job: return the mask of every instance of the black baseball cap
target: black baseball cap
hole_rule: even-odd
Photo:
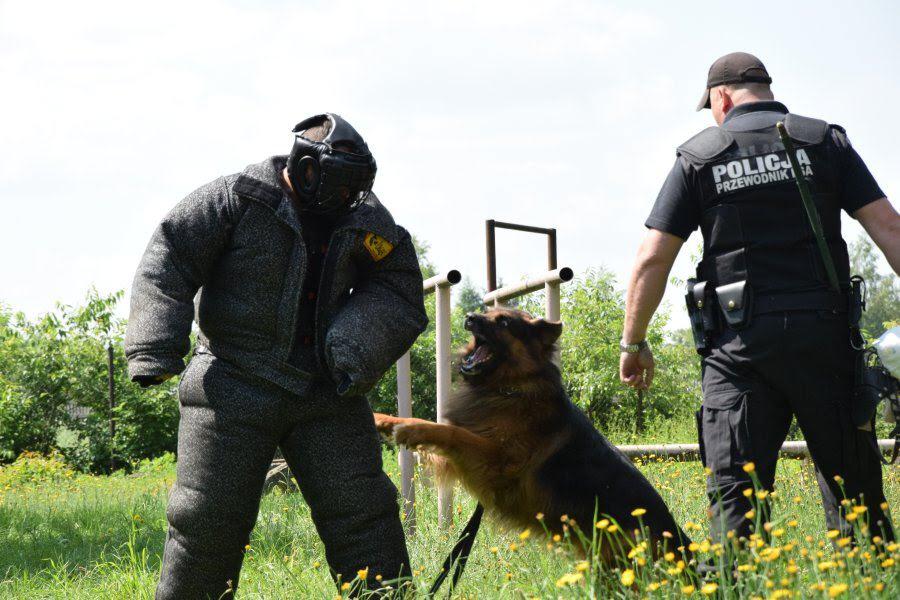
[[[743,52],[734,52],[718,58],[709,69],[706,88],[696,110],[698,111],[710,107],[709,92],[711,88],[726,84],[752,82],[771,84],[772,80],[762,62],[754,55]]]

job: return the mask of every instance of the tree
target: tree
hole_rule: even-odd
[[[861,275],[866,280],[866,295],[867,307],[861,319],[861,328],[871,337],[877,337],[894,323],[900,319],[900,283],[896,276],[879,272],[877,261],[877,250],[866,234],[862,234],[850,246],[851,273]]]
[[[467,314],[471,312],[478,312],[482,311],[484,307],[483,300],[483,291],[477,288],[473,283],[469,277],[465,277],[461,285],[457,301],[457,305],[463,314]]]

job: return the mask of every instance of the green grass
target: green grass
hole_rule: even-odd
[[[165,535],[165,500],[175,469],[164,461],[149,463],[132,475],[92,476],[71,473],[55,462],[32,458],[0,470],[0,598],[152,598]],[[722,597],[778,597],[777,590],[786,589],[798,597],[828,597],[830,592],[848,597],[897,597],[900,593],[900,570],[889,561],[900,563],[900,550],[842,548],[836,554],[826,536],[814,472],[806,461],[783,460],[779,469],[773,531],[785,530],[772,544],[743,552],[741,562],[750,567],[741,572],[737,582],[722,581],[713,594]],[[686,590],[675,559],[654,562],[638,552],[621,568],[606,571],[586,562],[563,541],[557,543],[541,535],[539,522],[523,541],[519,531],[501,531],[488,520],[479,538],[457,596],[466,598],[651,597],[705,597],[699,589]],[[265,497],[242,572],[240,598],[333,598],[337,593],[327,573],[322,548],[300,494],[277,491]],[[457,520],[450,530],[437,527],[434,490],[417,482],[419,533],[408,542],[420,589],[427,586],[473,507],[472,499],[458,492]],[[687,523],[695,540],[701,543],[706,535],[705,502],[702,466],[697,463],[652,462],[641,467],[665,497],[680,523]],[[895,468],[887,468],[884,476],[889,502],[900,502],[900,479]],[[392,477],[398,476],[394,454],[385,452],[386,467]],[[621,585],[624,567],[633,568],[634,587]],[[823,591],[809,587],[822,584]]]

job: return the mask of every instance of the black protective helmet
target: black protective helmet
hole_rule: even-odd
[[[351,212],[366,200],[371,190],[377,169],[375,161],[364,140],[350,124],[337,114],[326,113],[305,119],[294,127],[295,139],[287,164],[288,176],[303,210],[337,216]],[[321,126],[326,130],[325,137],[320,141],[313,141],[303,135],[307,130]]]

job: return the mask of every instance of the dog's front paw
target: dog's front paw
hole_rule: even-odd
[[[393,436],[396,443],[411,448],[416,448],[427,443],[426,437],[427,435],[427,427],[420,424],[396,424],[393,428]]]
[[[401,421],[399,418],[375,412],[374,417],[376,429],[381,434],[388,436],[392,436],[395,426]]]

